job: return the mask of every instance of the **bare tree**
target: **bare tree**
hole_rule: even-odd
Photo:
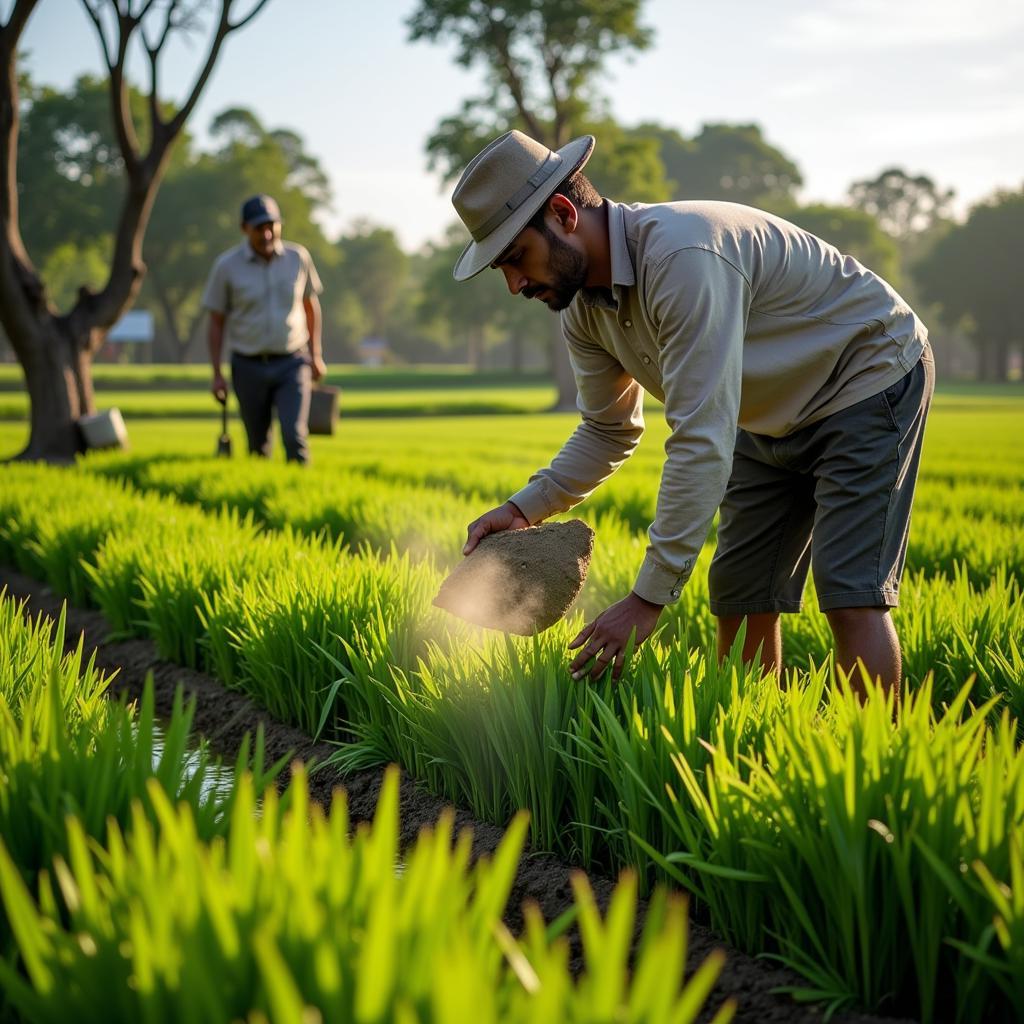
[[[200,0],[80,0],[95,29],[108,74],[112,119],[124,166],[125,188],[115,232],[113,254],[107,281],[98,291],[82,287],[69,311],[56,310],[21,238],[18,213],[17,160],[19,117],[17,50],[22,32],[39,0],[15,0],[6,21],[0,24],[0,63],[4,70],[0,96],[0,320],[24,373],[30,400],[30,438],[19,459],[72,460],[81,445],[76,419],[94,411],[91,365],[110,328],[133,303],[145,274],[142,245],[152,206],[173,146],[209,78],[227,36],[252,20],[268,0],[251,0],[247,12],[231,18],[239,0],[217,0],[213,5]],[[168,115],[159,98],[160,57],[174,34],[204,32],[209,36],[202,61],[183,103]],[[141,43],[149,68],[147,116],[140,130],[130,111],[126,64],[133,43]],[[207,21],[203,13],[211,8],[215,16]]]

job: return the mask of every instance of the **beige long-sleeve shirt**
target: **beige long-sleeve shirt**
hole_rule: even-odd
[[[583,289],[562,314],[562,326],[576,378],[582,422],[552,462],[511,498],[531,523],[573,507],[616,470],[633,451],[643,432],[642,396],[644,389],[663,401],[670,433],[649,546],[633,590],[658,605],[677,600],[704,542],[730,475],[737,428],[778,438],[884,390],[908,372],[919,359],[927,339],[926,329],[906,303],[886,282],[826,242],[780,218],[737,204],[714,202],[627,205],[608,202],[607,209],[611,261],[612,289]]]

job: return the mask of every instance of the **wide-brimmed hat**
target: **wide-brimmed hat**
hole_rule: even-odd
[[[564,179],[584,166],[593,151],[596,139],[590,135],[581,136],[555,151],[514,129],[492,142],[469,163],[452,194],[453,205],[473,238],[457,261],[452,274],[457,281],[467,280],[486,268],[508,247]]]

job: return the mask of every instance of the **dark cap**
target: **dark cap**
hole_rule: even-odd
[[[254,226],[269,222],[279,223],[281,219],[280,210],[275,200],[268,195],[260,194],[247,199],[242,205],[241,214],[242,224]]]

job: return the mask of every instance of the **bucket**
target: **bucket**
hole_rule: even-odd
[[[308,422],[309,434],[328,435],[333,434],[335,423],[338,417],[338,410],[340,389],[332,386],[318,386],[311,389]]]
[[[126,448],[128,440],[126,427],[119,409],[112,409],[81,417],[77,421],[87,449]]]

